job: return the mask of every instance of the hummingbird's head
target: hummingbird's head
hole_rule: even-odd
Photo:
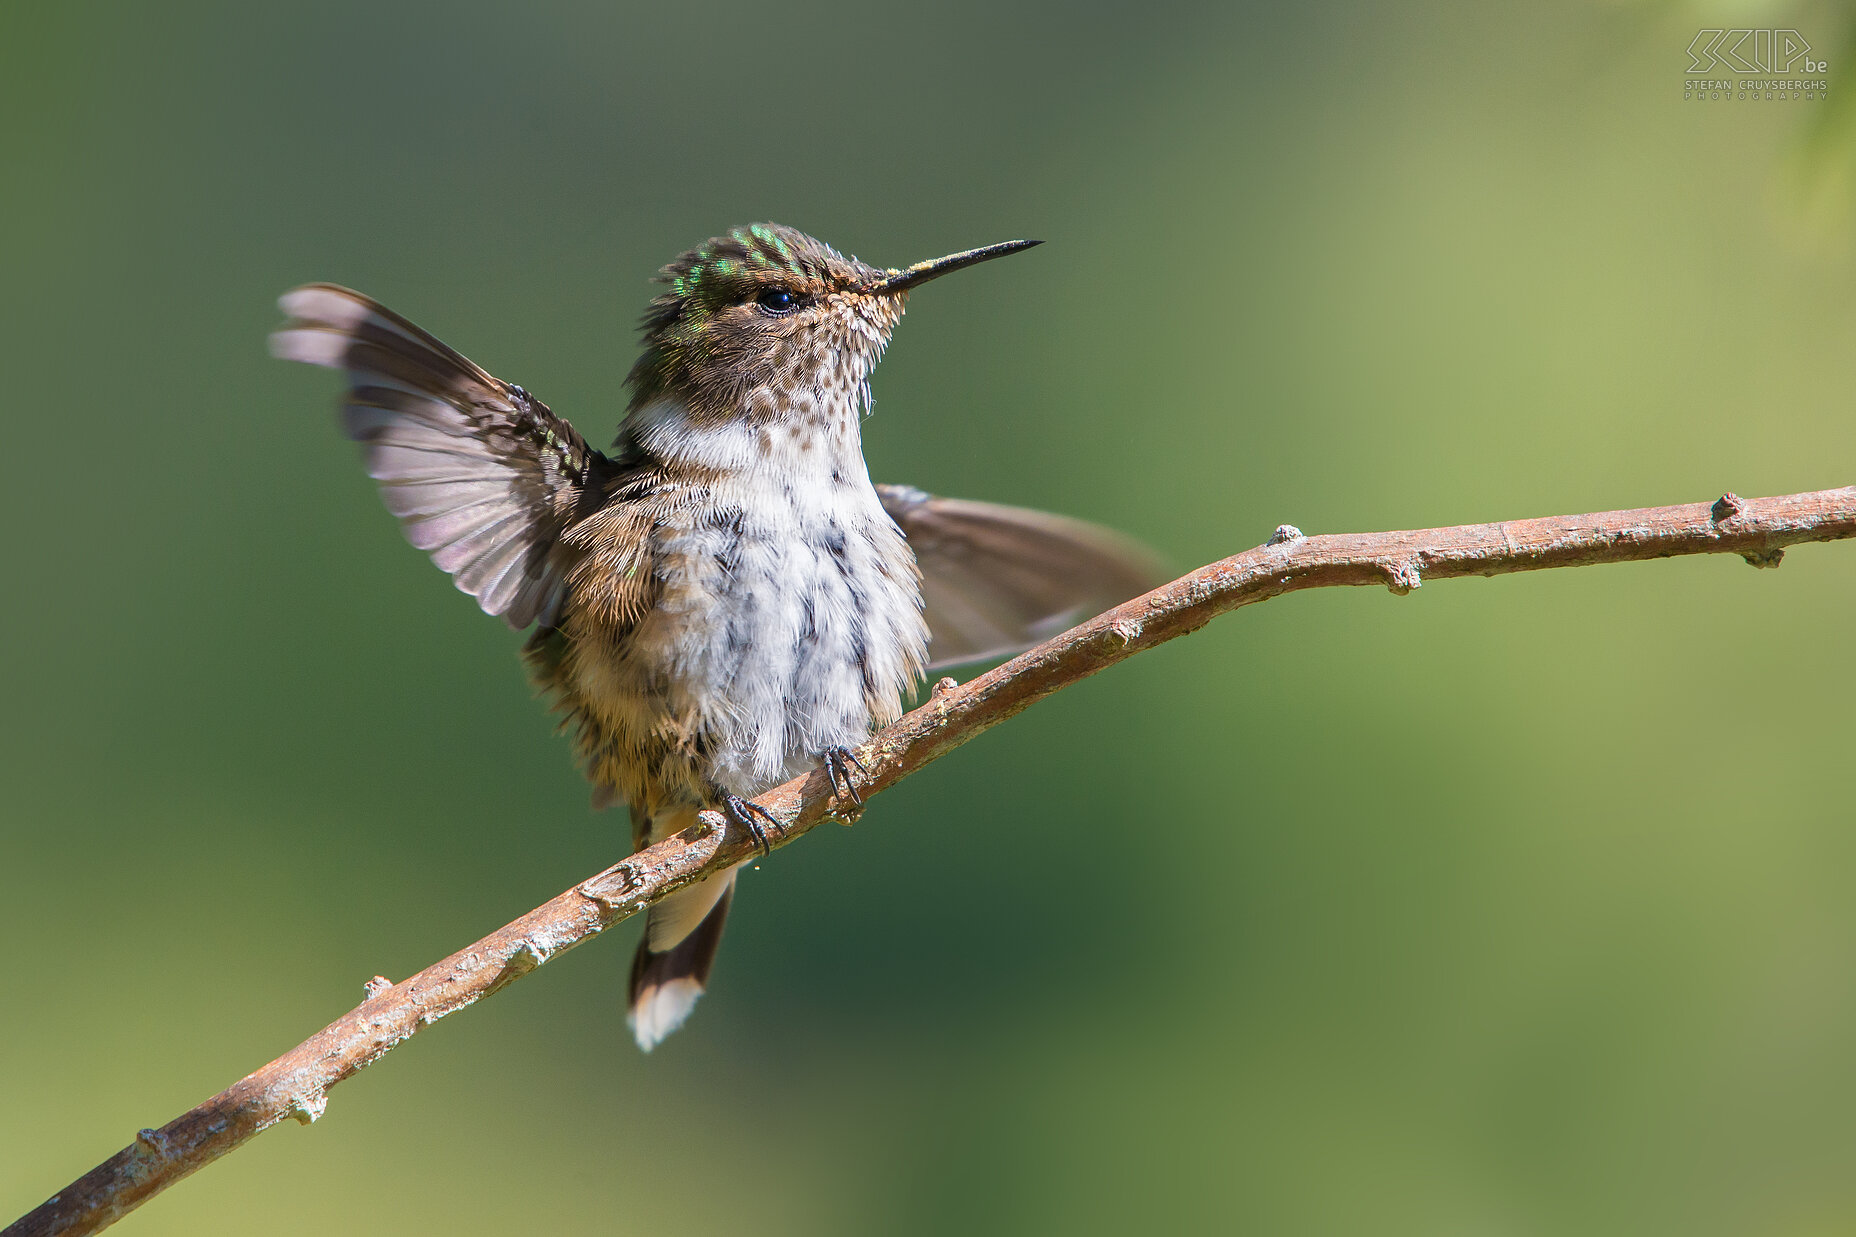
[[[1014,241],[953,255],[900,270],[874,268],[796,230],[764,222],[734,229],[680,255],[659,273],[668,290],[651,302],[643,321],[644,351],[630,375],[633,411],[669,397],[697,418],[766,420],[828,418],[868,406],[868,378],[902,313],[909,289],[943,273],[1037,244],[1033,241]]]

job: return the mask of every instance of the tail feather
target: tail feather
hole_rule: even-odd
[[[647,1053],[682,1025],[705,990],[733,896],[734,873],[715,878],[724,886],[695,927],[667,946],[663,940],[662,924],[675,921],[677,908],[666,905],[679,899],[699,898],[706,902],[709,891],[699,885],[674,895],[651,910],[644,939],[639,944],[630,976],[628,1023],[640,1048]]]

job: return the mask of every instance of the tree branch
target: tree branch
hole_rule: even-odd
[[[1754,500],[1727,495],[1712,503],[1412,531],[1306,537],[1285,525],[1262,546],[1205,567],[1091,620],[960,687],[943,679],[926,703],[876,735],[856,753],[866,770],[854,780],[865,799],[1042,698],[1134,654],[1195,630],[1221,613],[1288,592],[1317,587],[1380,584],[1401,595],[1429,580],[1705,553],[1732,553],[1759,567],[1775,567],[1789,544],[1856,537],[1856,486]],[[704,874],[750,857],[755,843],[711,811],[697,825],[601,872],[490,935],[396,985],[376,978],[361,1005],[287,1053],[160,1129],[143,1130],[130,1145],[0,1233],[0,1237],[95,1233],[179,1180],[289,1116],[308,1124],[323,1112],[327,1091],[423,1028],[467,1006]],[[827,775],[819,769],[757,799],[780,824],[771,841],[781,846],[831,816],[849,821],[854,810],[834,800]]]

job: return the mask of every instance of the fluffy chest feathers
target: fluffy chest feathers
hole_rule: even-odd
[[[857,436],[855,413],[823,424],[792,418],[703,422],[672,403],[639,410],[629,425],[640,453],[664,462],[664,471],[587,522],[571,594],[585,600],[565,615],[567,703],[577,717],[590,774],[620,796],[645,809],[689,796],[707,803],[716,789],[748,797],[809,767],[826,748],[854,745],[900,713],[900,698],[922,671],[927,636],[914,557],[870,484]]]

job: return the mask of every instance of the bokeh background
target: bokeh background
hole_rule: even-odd
[[[595,813],[503,630],[403,543],[333,424],[334,378],[265,357],[277,293],[308,278],[360,286],[606,438],[652,272],[675,252],[732,224],[775,218],[885,265],[1024,234],[1049,245],[920,293],[879,373],[866,447],[876,478],[1066,511],[1132,530],[1182,570],[1258,543],[1278,523],[1353,532],[1803,490],[1856,480],[1853,81],[1822,101],[1684,101],[1685,47],[1708,24],[1795,27],[1839,76],[1856,57],[1842,9],[1784,4],[1037,5],[378,5],[9,6],[0,16],[0,370],[4,370],[6,605],[0,607],[0,1218],[6,1218],[355,1005],[369,975],[405,976],[621,856],[623,818]],[[1285,598],[1241,613],[1062,694],[882,797],[857,830],[820,832],[748,874],[712,991],[687,1030],[644,1059],[621,1025],[630,924],[414,1041],[334,1094],[322,1122],[277,1129],[136,1213],[124,1232],[1012,1233],[1821,1234],[1856,1231],[1856,835],[1851,802],[1854,546],[1801,547],[1774,573],[1719,557]]]

